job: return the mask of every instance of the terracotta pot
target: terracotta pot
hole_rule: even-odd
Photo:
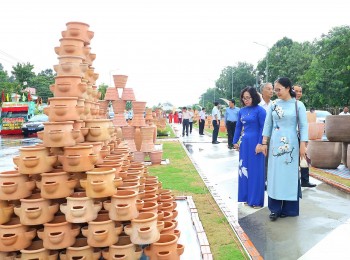
[[[120,236],[118,242],[108,248],[105,248],[102,252],[103,258],[107,260],[123,259],[124,256],[125,258],[126,259],[140,259],[142,254],[142,250],[140,246],[135,245],[130,241],[130,237],[128,236]]]
[[[97,218],[93,221],[89,221],[88,226],[82,227],[82,232],[83,236],[87,237],[87,242],[89,246],[96,247],[107,247],[112,245],[118,242],[119,236],[123,229],[123,226],[119,222],[115,222],[112,220],[110,220],[107,214],[99,214]]]
[[[0,200],[16,200],[30,196],[32,193],[32,191],[35,187],[35,181],[28,178],[28,176],[26,175],[21,174],[17,171],[3,171],[5,172],[0,172]]]
[[[179,260],[184,251],[184,246],[180,244],[177,244],[178,238],[176,235],[168,234],[160,234],[160,239],[156,242],[149,246],[144,249],[144,252],[146,256],[150,257],[150,259],[160,259]]]
[[[66,248],[71,246],[75,243],[75,239],[77,235],[78,235],[80,231],[80,227],[77,225],[73,225],[65,220],[65,215],[61,215],[55,217],[52,221],[45,223],[43,229],[38,230],[38,237],[43,240],[43,246],[47,249],[54,250]]]
[[[143,212],[152,212],[157,214],[158,212],[158,208],[159,206],[157,202],[145,202],[142,209],[141,208],[140,213]]]
[[[80,63],[72,62],[60,62],[60,64],[56,65],[53,66],[57,74],[57,76],[78,76],[83,77],[85,73],[88,68],[88,64],[79,62]],[[78,57],[80,56],[76,56],[74,57]]]
[[[141,135],[142,141],[140,150],[143,152],[151,152],[154,150],[153,133],[153,127],[141,127]]]
[[[62,31],[62,37],[72,37],[77,38],[83,40],[85,45],[88,45],[93,37],[94,37],[94,33],[91,31],[89,31],[89,25],[84,23],[73,21],[75,22],[70,22],[66,23],[67,28],[67,32],[66,30],[64,34]]]
[[[87,244],[87,239],[85,238],[77,238],[75,244],[67,248],[67,250],[60,253],[60,259],[63,260],[79,259],[92,260],[99,260],[101,256],[101,250],[97,248],[93,248]]]
[[[125,118],[123,114],[115,114],[113,120],[113,125],[119,127],[129,126],[128,125],[128,123],[127,123]]]
[[[161,150],[157,150],[159,151],[153,151],[149,153],[150,158],[152,165],[159,164],[161,164],[162,160],[163,151]]]
[[[179,239],[180,235],[180,231],[179,230],[175,230],[176,226],[176,223],[172,221],[165,221],[164,223],[164,227],[162,231],[161,230],[161,234],[173,234],[177,236]]]
[[[41,191],[41,197],[47,199],[53,199],[64,198],[70,195],[74,192],[74,189],[78,181],[78,180],[73,178],[66,172],[52,172],[48,173],[45,173],[41,174],[41,181],[37,181],[37,186]]]
[[[84,145],[80,146],[64,147],[64,155],[59,155],[58,158],[63,167],[63,170],[67,172],[82,172],[92,170],[98,159],[97,154],[91,153],[94,151],[92,150],[93,146],[91,145],[87,146]]]
[[[308,126],[308,132],[309,140],[317,140],[322,139],[324,133],[325,125],[324,123],[318,123],[314,122],[316,123],[309,123]]]
[[[23,147],[19,148],[20,155],[13,158],[14,163],[18,166],[18,172],[22,174],[38,174],[44,172],[53,170],[53,166],[57,160],[57,156],[50,156],[49,151],[46,147],[40,146],[29,146],[27,147]]]
[[[9,221],[10,220],[14,210],[13,211],[14,206],[12,205],[8,205],[7,201],[0,201],[0,224],[3,224]]]
[[[311,165],[316,168],[335,169],[339,166],[341,161],[342,143],[340,142],[334,142],[318,140],[311,140],[313,141],[309,141],[308,148],[308,155],[311,160]]]
[[[106,90],[106,93],[104,99],[106,101],[112,101],[112,100],[114,101],[119,99],[119,95],[117,89],[112,87],[108,87]]]
[[[15,214],[20,218],[21,224],[26,225],[38,225],[43,224],[50,221],[54,218],[54,214],[58,211],[59,207],[57,203],[51,204],[51,201],[43,198],[42,199],[39,193],[37,193],[30,196],[26,198],[20,199],[21,205],[14,208]]]
[[[105,209],[109,211],[109,215],[110,219],[117,221],[127,221],[132,219],[138,216],[138,212],[143,206],[143,201],[137,199],[138,192],[130,190],[117,190],[117,192],[111,197],[111,201],[105,201],[103,205]]]
[[[84,142],[80,143],[77,143],[78,146],[88,146],[92,145],[92,153],[97,155],[97,158],[96,165],[99,164],[103,163],[103,159],[106,155],[109,152],[105,149],[101,149],[103,148],[103,142]]]
[[[16,252],[0,252],[0,259],[5,260],[13,260],[17,258],[15,257],[19,257],[16,254]]]
[[[136,101],[132,101],[132,106],[134,115],[135,114],[142,114],[142,116],[145,112],[146,108],[146,103],[148,102]]]
[[[85,56],[84,61],[90,65],[91,66],[93,61],[96,59],[96,54],[90,52],[89,54]]]
[[[86,141],[94,142],[97,141],[106,141],[110,139],[111,135],[114,131],[114,127],[112,125],[112,121],[109,119],[95,119],[91,120],[85,120],[86,126],[88,129],[89,127],[89,132],[86,137]]]
[[[160,231],[164,228],[164,222],[157,222],[157,214],[150,212],[144,212],[140,213],[138,217],[131,220],[131,225],[124,226],[124,232],[130,236],[130,240],[135,244],[150,244],[155,242],[159,239],[160,235]]]
[[[75,223],[83,223],[91,221],[97,218],[98,213],[102,207],[102,203],[97,201],[96,202],[91,198],[87,197],[85,192],[77,192],[68,197],[67,198],[67,203],[60,204],[60,210],[64,213],[66,218],[68,222]]]
[[[123,88],[121,89],[125,88],[127,82],[128,76],[126,75],[113,75],[113,77],[114,83],[116,88]]]
[[[53,93],[54,97],[75,97],[82,98],[85,93],[87,88],[87,85],[84,81],[83,83],[80,76],[58,76],[56,77],[55,78],[55,84],[50,85],[50,91]]]
[[[84,41],[76,38],[71,38],[67,37],[65,38],[61,38],[60,41],[60,46],[54,48],[55,53],[59,56],[65,55],[80,56],[84,56]]]
[[[140,152],[136,151],[132,154],[134,154],[134,161],[137,162],[144,162],[145,160],[145,154],[144,152]]]
[[[96,168],[86,172],[87,176],[87,180],[80,180],[81,185],[86,191],[87,196],[93,198],[99,198],[112,196],[115,192],[117,187],[123,183],[121,178],[115,178],[115,169],[107,168]]]
[[[23,260],[30,260],[34,259],[43,260],[54,260],[58,259],[58,252],[45,249],[43,246],[43,241],[41,240],[37,240],[32,242],[30,246],[25,249],[20,250],[21,254],[20,259]]]
[[[350,130],[349,132],[350,126],[350,117],[346,115],[332,115],[326,117],[325,129],[326,135],[329,141],[336,142],[350,142]]]
[[[80,118],[80,114],[84,112],[84,107],[82,106],[78,106],[78,98],[76,97],[57,97],[53,98],[49,98],[49,103],[50,105],[44,109],[45,114],[49,116],[49,121],[57,121],[55,122],[79,120]]]
[[[131,126],[138,127],[145,127],[147,126],[145,120],[144,115],[142,114],[134,114],[133,119],[131,121]]]
[[[76,144],[76,140],[79,136],[79,133],[75,130],[73,128],[74,121],[66,121],[64,122],[45,122],[44,124],[43,145],[46,147],[62,147],[73,146]],[[48,171],[50,170],[45,170]]]
[[[125,101],[133,101],[137,100],[135,98],[134,92],[132,88],[124,88],[122,94],[121,99]]]

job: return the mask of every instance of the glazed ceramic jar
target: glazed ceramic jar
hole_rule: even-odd
[[[20,250],[21,254],[21,255],[19,259],[24,260],[30,260],[34,259],[41,260],[54,260],[58,259],[58,252],[56,251],[52,251],[44,248],[43,245],[43,241],[41,240],[36,240],[31,243],[30,246],[24,249]]]
[[[93,119],[91,120],[85,120],[86,127],[89,128],[89,132],[86,137],[86,141],[94,142],[97,141],[106,141],[110,139],[111,135],[114,131],[114,126],[112,125],[112,121],[109,119]]]
[[[117,190],[115,194],[112,196],[110,201],[108,200],[103,203],[104,208],[109,211],[109,215],[110,219],[117,221],[127,221],[137,217],[140,209],[142,209],[143,205],[143,201],[137,199],[138,192],[130,190]]]
[[[145,248],[144,251],[145,255],[149,257],[151,259],[161,259],[176,260],[180,260],[180,256],[183,254],[184,250],[184,246],[180,244],[177,244],[178,238],[176,235],[170,234],[161,234],[159,240],[151,245]]]
[[[30,245],[32,240],[36,235],[36,230],[20,223],[20,220],[17,218],[12,218],[9,222],[0,225],[0,252],[8,252],[20,250],[26,248]]]
[[[159,239],[160,235],[160,231],[164,228],[164,222],[161,221],[157,222],[158,215],[152,212],[143,212],[138,215],[138,217],[131,220],[131,225],[124,226],[124,232],[130,236],[130,240],[135,244],[151,244],[155,242]]]
[[[93,154],[93,147],[92,145],[86,146],[85,145],[81,146],[77,145],[77,146],[68,147],[64,147],[64,154],[62,155],[58,155],[58,159],[61,164],[62,164],[63,168],[64,171],[69,172],[82,172],[92,170],[97,161],[98,157],[97,154]]]
[[[101,256],[101,251],[97,248],[93,248],[87,244],[87,239],[85,238],[77,238],[75,244],[67,248],[67,250],[60,253],[60,259],[63,260],[79,259],[90,260],[99,260]]]
[[[75,130],[73,128],[74,121],[65,121],[63,122],[44,122],[43,145],[46,147],[64,147],[73,146],[76,144],[76,140],[79,136],[79,133]]]
[[[53,93],[54,97],[74,97],[83,98],[87,88],[87,85],[84,81],[83,83],[80,76],[59,76],[55,77],[55,84],[50,85],[50,91]]]
[[[3,224],[9,221],[10,220],[13,213],[13,209],[14,207],[13,205],[9,205],[7,201],[1,201],[0,199],[0,224]]]
[[[0,172],[0,200],[16,200],[30,196],[32,193],[32,191],[35,187],[35,181],[30,179],[27,175],[20,174],[18,171],[3,171],[5,172]]]
[[[121,89],[125,88],[127,82],[128,76],[126,75],[113,75],[113,77],[114,83],[116,88],[123,88]]]
[[[121,178],[115,178],[115,169],[111,168],[96,168],[86,172],[87,178],[79,181],[81,185],[86,191],[87,196],[93,198],[100,198],[112,196],[115,192],[117,187],[123,183]]]
[[[49,121],[61,122],[62,121],[68,121],[79,120],[80,118],[80,113],[81,115],[84,111],[84,106],[78,106],[78,98],[76,97],[55,97],[47,99],[49,100],[49,106],[45,107],[44,112],[49,117]]]
[[[51,222],[44,223],[44,228],[38,230],[38,237],[43,240],[43,246],[47,249],[54,250],[66,248],[72,246],[75,242],[75,238],[80,232],[80,228],[78,225],[74,225],[66,221],[64,215],[60,215],[55,217]]]
[[[38,174],[51,171],[53,167],[57,160],[57,156],[53,156],[49,155],[49,151],[46,147],[38,146],[30,146],[28,147],[23,147],[19,148],[20,155],[13,158],[13,162],[17,165],[19,173],[24,174]]]
[[[87,238],[87,242],[89,246],[96,247],[107,247],[112,245],[118,242],[119,236],[123,229],[123,226],[119,222],[115,222],[112,220],[110,220],[107,214],[99,214],[95,220],[88,222],[88,226],[82,227],[82,234]]]
[[[58,211],[59,207],[57,203],[51,204],[51,201],[43,198],[42,199],[39,193],[35,193],[37,194],[33,194],[29,197],[21,199],[21,205],[15,207],[14,210],[15,214],[20,218],[21,224],[26,225],[38,225],[43,224],[50,221],[54,218],[54,214]]]
[[[140,259],[142,255],[142,251],[141,247],[132,243],[129,236],[120,236],[118,242],[108,248],[105,248],[102,252],[103,258],[107,260],[124,259]]]
[[[78,181],[77,179],[73,178],[66,172],[51,172],[47,173],[42,173],[41,176],[41,181],[37,181],[37,186],[41,191],[41,197],[47,199],[53,199],[64,198],[70,195],[74,192],[74,189]]]
[[[87,197],[85,192],[77,192],[66,198],[67,202],[60,205],[60,209],[65,215],[68,222],[75,223],[83,223],[91,221],[97,218],[97,213],[101,210],[102,206],[102,202],[95,201],[91,198]]]

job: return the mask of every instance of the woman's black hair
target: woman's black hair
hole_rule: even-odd
[[[289,86],[289,92],[291,96],[291,97],[295,98],[296,96],[296,94],[293,87],[292,88],[292,83],[289,78],[285,77],[282,77],[278,78],[275,82],[276,84],[276,82],[283,86],[284,88],[288,88]]]
[[[246,92],[248,92],[250,95],[252,99],[252,106],[256,106],[261,102],[261,98],[257,91],[254,87],[248,86],[241,91],[240,98],[242,105],[245,106],[243,98],[243,94]]]

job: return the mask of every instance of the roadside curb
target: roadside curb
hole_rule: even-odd
[[[333,187],[349,194],[350,194],[350,188],[342,184],[327,178],[316,174],[311,172],[310,171],[309,175],[316,179],[317,179],[332,186]],[[319,170],[321,169],[311,167],[310,168]]]

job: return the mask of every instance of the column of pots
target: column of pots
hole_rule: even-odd
[[[126,101],[125,101],[121,99],[111,101],[114,113],[113,124],[117,127],[121,127],[126,126],[128,125],[126,121],[124,113],[125,111],[126,105]]]

